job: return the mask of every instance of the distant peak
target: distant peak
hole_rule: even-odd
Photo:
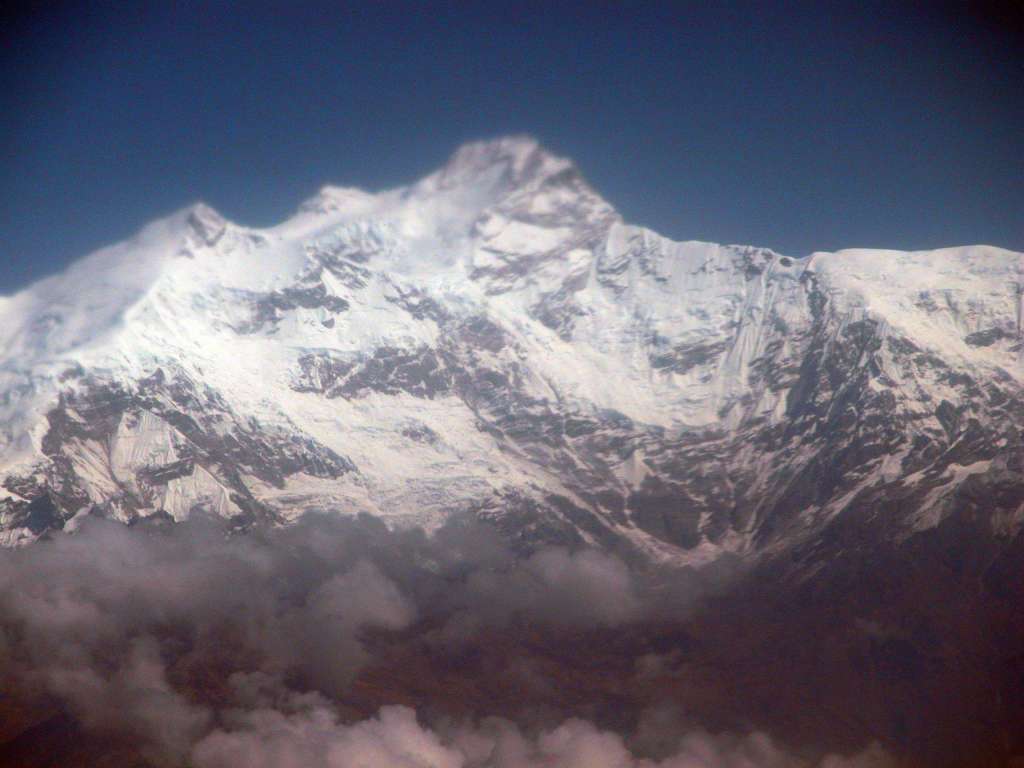
[[[547,153],[533,137],[526,135],[515,135],[488,140],[470,142],[461,146],[453,153],[446,167],[454,170],[487,167],[496,163],[510,162],[524,166],[531,156],[537,153]]]
[[[226,219],[210,206],[202,202],[198,202],[183,210],[185,221],[191,231],[199,241],[208,246],[214,245],[225,232],[227,225]]]
[[[348,211],[361,210],[373,204],[376,196],[359,188],[330,185],[324,185],[316,195],[302,203],[299,208],[299,212],[322,214]]]
[[[540,145],[533,137],[518,135],[468,143],[458,148],[441,170],[424,180],[424,184],[440,189],[469,185],[484,181],[492,183],[500,181],[513,186],[518,186],[535,180],[549,177],[573,168],[571,161],[555,156]]]
[[[400,200],[418,196],[454,192],[478,204],[482,201],[494,201],[523,188],[541,186],[548,180],[566,175],[579,179],[575,165],[569,160],[552,154],[535,139],[527,135],[511,135],[493,139],[471,142],[461,145],[440,169],[411,185],[373,193],[357,188],[327,184],[317,194],[301,203],[297,213],[309,215],[341,215],[355,217],[368,215]]]

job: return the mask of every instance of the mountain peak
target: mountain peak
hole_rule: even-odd
[[[457,148],[450,158],[446,168],[453,170],[486,168],[497,163],[511,162],[522,166],[535,153],[551,154],[544,150],[536,139],[527,135],[515,135],[468,142]]]
[[[227,226],[227,220],[210,206],[200,201],[184,209],[183,213],[191,234],[195,236],[201,244],[209,246],[215,245],[224,233]]]
[[[318,193],[301,204],[297,213],[304,215],[359,218],[422,205],[428,200],[436,201],[427,205],[438,220],[454,218],[461,222],[474,221],[482,211],[510,197],[518,199],[535,195],[555,182],[571,194],[598,201],[599,197],[582,179],[574,164],[568,159],[554,155],[533,138],[526,135],[514,135],[471,142],[459,146],[442,167],[411,185],[373,193],[358,188],[329,184],[323,186]],[[601,200],[601,206],[611,208]]]
[[[540,145],[538,141],[529,136],[519,135],[467,143],[457,149],[446,164],[437,172],[420,183],[432,189],[441,190],[470,185],[487,184],[501,185],[513,188],[544,179],[574,168],[572,161],[554,155]]]

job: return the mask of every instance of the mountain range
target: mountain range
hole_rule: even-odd
[[[672,240],[624,221],[571,164],[525,137],[466,144],[438,171],[409,186],[376,193],[328,185],[279,226],[261,229],[234,224],[203,203],[184,209],[0,302],[0,543],[23,548],[101,516],[132,526],[221,517],[239,531],[281,530],[311,511],[379,517],[394,528],[434,531],[462,517],[484,522],[525,553],[551,546],[604,550],[639,568],[723,569],[736,575],[680,624],[615,628],[597,638],[527,633],[519,645],[503,635],[473,651],[499,669],[507,652],[565,679],[549,695],[602,702],[610,713],[663,695],[708,722],[731,728],[754,724],[791,743],[855,750],[871,739],[917,765],[991,764],[1024,751],[1018,724],[1024,720],[1024,264],[1024,255],[985,244],[916,252],[857,249],[789,257],[764,248]],[[516,711],[515,693],[457,663],[439,665],[427,645],[368,683],[365,711],[410,697],[429,676],[439,697],[456,690],[479,711]]]
[[[937,526],[957,509],[982,499],[993,528],[1010,537],[1024,521],[1024,275],[1021,254],[985,245],[912,252],[856,249],[791,258],[764,248],[673,241],[623,220],[572,165],[524,137],[464,145],[441,170],[410,186],[374,194],[327,186],[282,224],[265,230],[235,225],[202,203],[150,224],[130,240],[102,250],[0,302],[0,524],[5,544],[17,544],[97,514],[128,522],[156,514],[180,520],[201,512],[245,523],[289,521],[310,508],[375,514],[393,523],[433,528],[453,514],[473,514],[529,541],[589,542],[659,559],[695,565],[729,555],[748,557],[815,540],[845,519],[878,518],[897,539]]]

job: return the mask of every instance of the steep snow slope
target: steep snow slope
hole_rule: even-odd
[[[624,223],[568,163],[528,139],[514,138],[463,146],[443,169],[411,186],[376,194],[328,186],[282,225],[261,231],[232,224],[200,204],[146,227],[136,238],[86,257],[69,270],[0,301],[0,527],[8,544],[31,539],[81,514],[107,514],[125,521],[161,513],[179,520],[200,510],[251,521],[286,521],[310,507],[372,512],[395,522],[434,526],[454,512],[492,517],[514,535],[542,539],[581,538],[691,562],[768,547],[812,534],[846,511],[900,497],[893,523],[905,533],[938,523],[971,477],[1020,489],[1024,388],[1021,254],[983,246],[914,253],[856,250],[794,259],[759,248],[673,241]],[[1019,527],[1024,496],[1012,490],[998,509],[1002,526]]]

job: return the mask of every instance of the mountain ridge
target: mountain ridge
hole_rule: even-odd
[[[261,229],[234,225],[204,203],[194,204],[10,297],[0,298],[0,485],[0,527],[6,544],[28,541],[83,514],[104,514],[127,522],[160,513],[179,519],[201,511],[252,521],[284,522],[312,507],[378,514],[397,524],[438,525],[451,514],[476,514],[529,541],[576,540],[636,550],[645,556],[696,564],[730,554],[754,554],[821,534],[831,521],[896,482],[913,509],[892,514],[906,535],[945,518],[962,484],[1012,474],[1024,415],[1021,254],[985,245],[914,252],[856,249],[791,258],[763,248],[674,241],[628,223],[586,183],[576,167],[522,136],[466,145],[442,169],[411,185],[375,193],[328,185],[278,226]],[[1024,512],[1014,493],[999,514],[1016,531]]]

